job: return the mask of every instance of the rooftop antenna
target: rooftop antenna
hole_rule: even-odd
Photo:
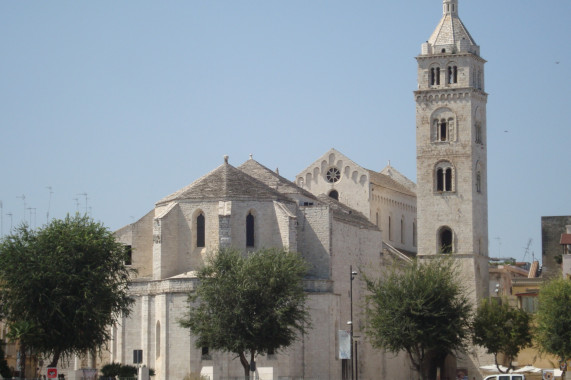
[[[9,213],[5,214],[10,217],[10,233],[12,233],[12,219],[13,215],[10,211]]]
[[[76,213],[80,212],[79,211],[79,199],[77,198],[73,198],[74,202],[75,200],[76,206]]]
[[[15,198],[22,199],[23,203],[23,208],[24,212],[23,216],[23,220],[25,223],[26,209],[26,204],[25,200],[26,198],[24,194]]]
[[[46,215],[46,223],[49,223],[49,217],[51,205],[52,193],[53,195],[52,187],[50,186],[45,187],[49,190],[49,198],[48,207]]]
[[[1,200],[0,203],[0,237],[3,237],[3,205]]]
[[[29,207],[26,209],[30,211],[29,212],[30,226],[32,226],[32,212],[34,215],[34,222],[33,227],[35,230],[36,226],[36,208],[33,208]]]
[[[501,237],[497,237],[494,239],[498,241],[498,258],[501,258]]]
[[[525,260],[527,256],[528,255],[530,250],[530,246],[532,245],[532,239],[531,237],[528,241],[526,248],[525,246],[525,251],[522,262],[523,260],[525,263]],[[532,262],[534,261],[533,252],[532,253]]]
[[[85,213],[87,216],[88,212],[88,207],[87,205],[88,195],[85,191],[84,193],[81,193],[77,195],[84,196],[85,198]]]

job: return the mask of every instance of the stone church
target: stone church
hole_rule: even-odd
[[[372,349],[362,333],[363,272],[370,276],[378,275],[381,268],[396,260],[408,261],[414,256],[427,260],[441,253],[449,254],[461,262],[463,280],[471,288],[474,302],[487,293],[487,189],[486,94],[484,90],[484,63],[477,45],[458,16],[458,0],[443,0],[443,15],[432,35],[422,46],[418,57],[418,88],[414,93],[416,105],[417,185],[389,165],[379,171],[366,169],[335,149],[331,149],[306,167],[291,182],[252,158],[235,167],[227,156],[221,165],[183,188],[157,201],[152,209],[140,219],[116,232],[118,239],[131,248],[131,266],[139,271],[129,291],[136,300],[131,316],[113,327],[107,360],[131,364],[134,350],[142,350],[142,363],[156,371],[155,380],[181,380],[190,373],[200,373],[214,379],[231,379],[243,376],[241,364],[233,355],[195,347],[193,337],[177,323],[189,307],[186,294],[197,286],[195,272],[204,262],[208,254],[220,247],[235,247],[245,252],[264,247],[278,247],[300,252],[310,264],[311,270],[304,282],[313,328],[289,349],[272,355],[257,358],[257,376],[261,379],[351,379],[351,363],[340,354],[341,340],[351,318],[350,288],[352,288],[356,367],[356,379],[406,379],[412,376],[407,357]],[[479,377],[476,357],[469,357],[450,364],[447,376],[455,379],[457,368],[467,371],[470,379]],[[359,270],[353,281],[350,268]]]

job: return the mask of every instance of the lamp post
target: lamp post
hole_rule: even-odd
[[[357,274],[357,272],[352,270],[352,265],[350,265],[350,321],[347,323],[350,324],[350,333],[351,355],[351,379],[354,380],[354,373],[357,372],[353,369],[355,368],[354,363],[353,335],[354,330],[353,325],[353,289],[352,282]]]

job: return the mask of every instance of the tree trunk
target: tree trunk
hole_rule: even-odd
[[[240,361],[243,366],[244,370],[245,380],[248,380],[249,378],[250,369],[250,365],[246,357],[244,352],[240,352],[239,355]]]
[[[26,379],[25,373],[26,363],[26,346],[22,343],[20,342],[19,352],[20,356],[20,369],[19,367],[20,374],[20,378]]]
[[[50,367],[57,367],[58,362],[61,354],[61,352],[59,349],[55,351],[53,356],[52,358],[52,362],[47,366]]]

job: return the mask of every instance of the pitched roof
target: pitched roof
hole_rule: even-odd
[[[416,197],[416,193],[389,176],[381,173],[370,170],[368,170],[369,174],[370,181],[375,184],[380,186],[385,187],[404,194]]]
[[[415,183],[390,165],[390,161],[389,164],[385,168],[380,171],[380,173],[388,176],[394,180],[407,188],[412,192],[416,193],[416,183]]]
[[[454,14],[444,14],[442,18],[434,31],[428,41],[432,46],[445,46],[454,45],[459,46],[458,42],[462,42],[472,46],[478,46],[460,19]]]
[[[271,188],[283,194],[300,194],[306,197],[317,200],[317,198],[311,193],[303,189],[287,179],[281,176],[277,173],[259,163],[253,159],[249,159],[237,168],[238,169],[262,182]]]
[[[317,198],[323,203],[328,205],[333,212],[333,216],[337,219],[353,224],[355,224],[365,228],[378,230],[378,227],[374,224],[366,217],[361,213],[338,201],[324,194],[320,194]]]
[[[240,170],[225,162],[225,163],[187,186],[164,198],[157,202],[157,204],[166,203],[171,201],[188,199],[205,200],[287,200],[287,198],[275,190]]]

